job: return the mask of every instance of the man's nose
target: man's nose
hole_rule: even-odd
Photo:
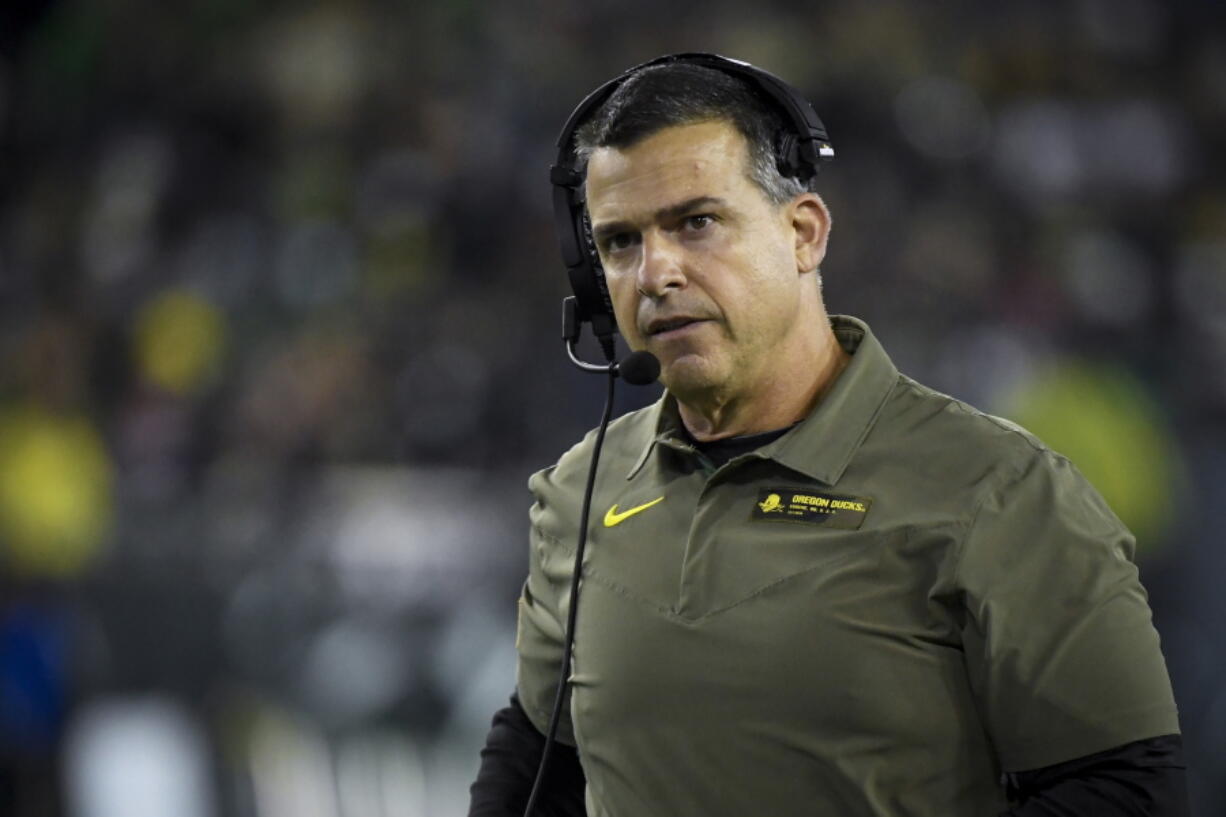
[[[686,281],[683,251],[670,236],[657,230],[651,230],[644,233],[642,240],[642,250],[637,278],[637,288],[640,293],[653,299],[663,297],[670,290],[682,288]]]

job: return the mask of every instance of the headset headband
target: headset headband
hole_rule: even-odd
[[[799,91],[772,74],[745,62],[707,53],[680,53],[660,57],[633,67],[589,93],[570,115],[557,140],[557,158],[550,171],[555,219],[562,255],[574,295],[578,321],[592,321],[594,333],[611,347],[611,336],[616,330],[611,301],[597,256],[591,246],[585,219],[583,190],[584,174],[574,167],[574,131],[629,78],[645,68],[664,64],[683,63],[706,67],[748,80],[751,86],[761,92],[785,115],[785,130],[777,161],[782,175],[807,180],[817,173],[822,163],[835,157],[825,128],[812,106]]]

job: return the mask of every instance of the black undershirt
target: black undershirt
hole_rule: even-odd
[[[995,817],[1189,817],[1181,736],[1166,735],[1124,744],[1116,748],[1039,769],[1008,774],[1002,779],[1012,808]],[[484,750],[478,777],[471,787],[470,817],[521,817],[544,749],[544,737],[528,718],[515,694],[509,706],[496,713]],[[586,781],[576,748],[557,743],[552,751],[550,765],[534,817],[586,817],[584,798]],[[706,442],[688,441],[717,467],[779,438],[791,428]]]
[[[705,442],[696,441],[682,426],[682,436],[718,468],[735,457],[747,454],[777,439],[792,429],[792,425],[784,428],[759,433],[726,438]]]

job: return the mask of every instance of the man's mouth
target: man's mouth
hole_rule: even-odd
[[[706,322],[706,319],[690,317],[674,317],[672,318],[654,320],[648,324],[646,333],[649,337],[656,338],[680,334],[689,327]]]

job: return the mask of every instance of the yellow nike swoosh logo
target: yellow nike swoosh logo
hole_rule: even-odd
[[[617,512],[617,503],[608,509],[604,518],[604,525],[607,527],[612,527],[620,523],[630,517],[655,505],[664,500],[664,496],[646,503],[629,509],[620,513]]]

